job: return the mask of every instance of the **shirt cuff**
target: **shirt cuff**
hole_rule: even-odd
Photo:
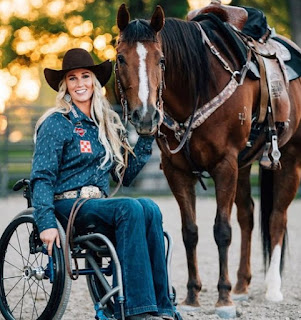
[[[51,212],[49,212],[41,217],[38,217],[34,211],[34,215],[35,221],[37,225],[39,233],[40,233],[47,229],[53,228],[57,229],[58,228],[55,215]]]

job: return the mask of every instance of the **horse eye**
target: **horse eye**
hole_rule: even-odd
[[[165,65],[165,58],[163,57],[160,58],[160,63],[161,65]]]
[[[124,64],[125,62],[125,60],[123,56],[122,55],[118,55],[117,58],[117,59],[120,64]]]

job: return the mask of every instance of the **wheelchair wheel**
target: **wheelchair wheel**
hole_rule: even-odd
[[[5,319],[18,319],[22,320],[31,319],[60,319],[64,313],[70,293],[71,285],[71,280],[65,269],[63,250],[54,246],[52,256],[53,266],[39,238],[38,231],[33,218],[31,209],[23,212],[12,221],[5,230],[1,238],[0,243],[0,309]],[[62,248],[65,240],[63,228],[59,224],[59,230],[61,242]]]
[[[91,297],[94,304],[97,304],[106,293],[106,292],[100,281],[96,275],[95,274],[91,274],[86,276],[87,283],[89,292]],[[112,299],[110,299],[107,304],[106,308],[104,310],[104,314],[107,318],[112,319],[114,319],[114,303]],[[109,264],[108,259],[105,257],[97,257],[97,262],[100,268],[105,267]],[[87,260],[85,262],[85,267],[88,268],[92,268]]]

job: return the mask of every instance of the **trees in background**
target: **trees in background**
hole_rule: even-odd
[[[38,100],[39,104],[49,104],[49,99],[46,94],[40,94],[40,89],[43,84],[42,70],[46,67],[53,68],[60,68],[63,54],[72,47],[82,47],[91,52],[97,62],[115,58],[115,43],[118,33],[115,20],[118,8],[122,2],[118,0],[0,0],[0,113],[8,103],[31,103]],[[266,14],[270,25],[276,27],[278,33],[290,36],[290,29],[295,40],[300,44],[301,22],[299,18],[301,0],[232,0],[232,5],[245,5],[261,8]],[[149,18],[156,5],[160,4],[164,9],[166,16],[184,18],[189,10],[188,0],[125,0],[131,14],[131,18]],[[19,5],[23,1],[23,6]]]

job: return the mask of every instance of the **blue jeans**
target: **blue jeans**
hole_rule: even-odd
[[[163,231],[162,226],[162,215],[159,208],[152,200],[144,198],[135,199],[131,198],[112,198],[108,199],[92,199],[85,203],[78,213],[79,218],[83,215],[96,215],[103,223],[100,232],[106,235],[116,243],[116,250],[121,264],[122,270],[125,299],[125,314],[128,316],[148,312],[163,315],[167,315],[172,316],[173,312],[168,293],[168,283],[165,256],[165,248]],[[73,199],[55,201],[55,207],[57,212],[62,215],[68,217],[72,206],[75,200]],[[120,311],[116,310],[115,317],[120,318]]]

